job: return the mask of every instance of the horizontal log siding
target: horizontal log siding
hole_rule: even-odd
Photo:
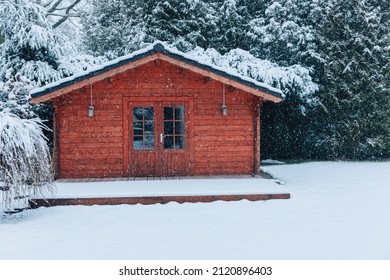
[[[192,121],[191,142],[192,160],[191,164],[190,175],[225,174],[251,174],[253,169],[253,112],[258,98],[251,94],[239,91],[226,86],[226,103],[228,110],[228,116],[222,116],[221,112],[222,98],[222,84],[163,61],[155,61],[93,84],[93,102],[95,109],[93,118],[87,116],[90,99],[90,90],[89,86],[74,91],[58,98],[54,102],[57,112],[59,135],[59,147],[60,151],[59,160],[60,166],[59,170],[61,178],[102,177],[123,176],[124,151],[123,140],[123,98],[160,97],[190,97],[193,101],[193,112],[190,112]]]
[[[221,112],[222,98],[222,85],[216,82],[216,91],[210,94],[207,90],[198,93],[194,103],[194,125],[193,138],[195,153],[194,162],[194,174],[198,175],[209,174],[251,174],[253,163],[253,111],[255,98],[250,94],[239,92],[231,92],[226,89],[226,105],[228,109],[228,116],[223,116]]]
[[[93,84],[93,103],[95,108],[93,117],[88,117],[87,115],[90,102],[90,87],[84,87],[69,94],[63,96],[56,100],[59,129],[60,165],[60,178],[67,178],[98,177],[118,177],[123,176],[123,129],[122,98],[120,92],[116,91],[114,86],[109,79],[101,82]]]

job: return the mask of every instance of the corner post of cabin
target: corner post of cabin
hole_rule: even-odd
[[[54,178],[56,179],[60,177],[60,166],[59,161],[60,163],[59,143],[59,139],[58,114],[58,107],[53,102],[52,106],[53,110],[53,152],[52,161],[54,173]]]
[[[255,176],[260,174],[260,110],[262,103],[262,99],[257,97],[255,100],[254,110],[253,117],[253,133],[254,137],[253,162],[253,172],[252,176]]]

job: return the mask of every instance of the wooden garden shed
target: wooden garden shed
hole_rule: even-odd
[[[78,178],[89,177],[94,178],[140,176],[211,175],[234,174],[258,174],[260,169],[260,107],[264,101],[280,102],[282,99],[280,90],[209,64],[159,43],[155,43],[147,48],[117,59],[99,67],[32,91],[32,103],[50,102],[54,109],[54,164],[57,178]]]

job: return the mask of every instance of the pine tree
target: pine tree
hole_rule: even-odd
[[[299,100],[298,95],[288,95],[283,103],[278,105],[266,104],[263,108],[263,120],[262,146],[263,156],[290,158],[305,158],[324,159],[341,158],[358,159],[376,157],[384,158],[389,156],[389,132],[390,115],[388,110],[389,102],[389,49],[389,5],[388,1],[335,1],[278,1],[269,6],[265,13],[265,17],[259,17],[258,25],[252,26],[250,39],[260,40],[252,50],[258,55],[276,61],[282,65],[296,63],[312,68],[312,77],[320,87],[315,96],[316,103],[312,106],[304,100]],[[303,115],[296,109],[303,106],[305,110]],[[290,32],[289,27],[299,26],[296,31]]]
[[[248,9],[252,17],[249,23],[246,39],[251,52],[258,57],[269,60],[284,66],[290,66],[294,65],[305,68],[313,77],[312,65],[304,62],[313,56],[316,57],[314,43],[315,29],[309,20],[317,10],[314,1],[278,0],[280,1],[264,1],[260,4],[256,1]],[[287,159],[308,157],[307,144],[316,140],[311,138],[310,127],[311,111],[318,106],[318,98],[314,95],[318,87],[283,87],[286,97],[281,104],[264,103],[261,113],[262,119],[261,149],[263,158],[278,158]]]
[[[240,48],[245,50],[249,50],[247,45],[245,45],[245,35],[247,27],[248,17],[247,8],[241,1],[233,0],[225,0],[221,1],[216,1],[216,10],[218,15],[216,23],[216,29],[213,33],[209,40],[210,42],[208,46],[214,48],[220,52],[223,53],[227,52],[233,49]]]
[[[216,29],[215,20],[215,12],[212,6],[201,1],[181,1],[177,0],[163,1],[159,0],[141,1],[109,0],[111,1],[96,1],[93,6],[92,13],[83,21],[85,38],[84,39],[85,44],[90,51],[96,55],[104,55],[111,58],[127,54],[144,47],[147,43],[151,43],[158,39],[170,43],[183,51],[187,51],[197,46],[207,47],[208,42],[208,38],[214,37],[209,33]]]
[[[335,0],[327,5],[324,16],[317,29],[318,38],[317,45],[321,60],[316,63],[316,76],[321,87],[318,96],[322,105],[315,110],[313,127],[317,127],[313,132],[317,138],[315,148],[322,157],[333,158],[331,157],[358,159],[373,157],[388,157],[390,153],[389,126],[390,120],[389,107],[390,103],[389,62],[390,54],[388,48],[390,41],[390,30],[389,3],[385,1],[365,1],[351,0],[345,1]]]
[[[82,20],[84,37],[83,35],[83,41],[87,49],[94,55],[105,55],[110,58],[116,57],[130,53],[142,47],[147,39],[144,29],[144,24],[141,18],[142,12],[139,7],[140,1],[109,0],[107,1],[93,1],[90,14],[85,16]]]
[[[7,75],[15,76],[17,73],[40,85],[58,80],[61,76],[59,69],[59,58],[72,50],[67,47],[66,39],[61,37],[52,30],[50,23],[45,16],[46,11],[40,6],[31,1],[23,0],[11,0],[4,1],[0,7],[0,29],[5,39],[4,43],[0,47],[0,77],[4,82]]]

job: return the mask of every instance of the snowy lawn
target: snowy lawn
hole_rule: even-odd
[[[291,200],[251,201],[201,203],[170,203],[163,205],[75,206],[43,208],[26,212],[0,221],[0,259],[390,259],[390,162],[369,163],[320,162],[290,165],[268,166],[263,168],[286,184],[282,187],[292,194]],[[204,180],[201,187],[213,180]],[[245,187],[245,178],[239,182]],[[158,184],[163,181],[154,181]]]

